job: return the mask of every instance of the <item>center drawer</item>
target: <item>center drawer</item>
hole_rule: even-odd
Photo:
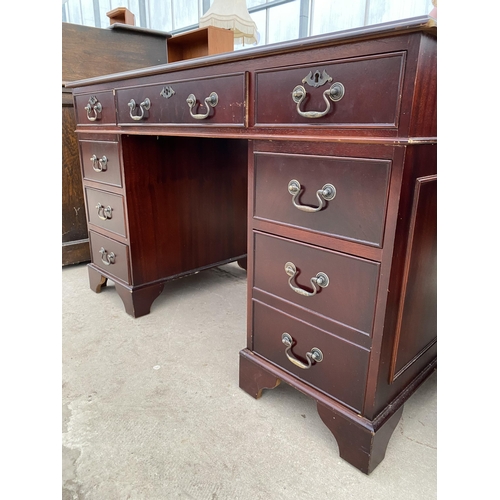
[[[264,357],[275,364],[338,400],[343,402],[359,412],[361,411],[364,398],[369,358],[369,351],[292,316],[254,300],[252,304],[252,325],[253,351]],[[312,357],[310,368],[307,353],[311,353],[319,359],[316,349],[320,351],[321,361],[316,361]],[[290,349],[283,341],[283,334],[287,334],[291,340]]]
[[[329,250],[254,231],[254,266],[253,287],[287,301],[367,335],[371,335],[373,323],[380,267],[379,263]],[[324,279],[314,283],[310,282],[320,278]],[[294,266],[296,273],[291,273]]]
[[[254,217],[331,235],[378,247],[382,247],[391,168],[391,161],[387,160],[272,153],[254,153],[255,164]]]
[[[117,89],[118,124],[164,124],[195,125],[202,126],[207,125],[244,126],[246,114],[245,105],[245,73],[208,78],[173,81],[152,85],[148,85]]]

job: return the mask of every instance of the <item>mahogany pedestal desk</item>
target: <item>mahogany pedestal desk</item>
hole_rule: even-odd
[[[436,367],[436,50],[437,28],[434,20],[425,16],[290,42],[72,82],[91,247],[90,285],[98,293],[108,278],[113,280],[129,314],[137,317],[149,312],[165,281],[219,264],[248,258],[248,346],[240,352],[240,387],[254,397],[284,381],[316,401],[319,415],[336,438],[342,458],[368,474],[382,461],[390,437],[402,414],[404,402]]]

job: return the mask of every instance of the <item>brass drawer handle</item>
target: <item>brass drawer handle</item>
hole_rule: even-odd
[[[115,254],[112,252],[108,253],[104,248],[103,246],[99,251],[101,255],[101,260],[104,264],[108,266],[115,263]]]
[[[286,332],[282,334],[282,342],[286,347],[285,353],[289,361],[299,368],[303,369],[307,369],[311,368],[313,362],[320,363],[323,359],[323,354],[321,350],[315,347],[313,347],[310,351],[306,353],[308,364],[305,364],[295,358],[291,352],[292,347],[294,343],[293,338]]]
[[[98,113],[102,113],[102,104],[97,100],[96,96],[91,96],[87,104],[84,109],[85,109],[87,113],[87,117],[89,121],[96,121],[98,117]],[[91,116],[90,114],[92,111],[93,115]]]
[[[197,100],[194,94],[190,94],[186,100],[189,107],[190,115],[194,118],[199,120],[206,119],[209,115],[210,111],[210,107],[215,107],[218,103],[218,95],[213,91],[209,96],[204,99],[205,105],[207,109],[206,113],[202,114],[193,114],[193,109],[196,105]]]
[[[97,209],[98,217],[102,220],[107,220],[112,218],[112,207],[109,206],[105,207],[100,203],[98,203],[95,208]]]
[[[106,156],[103,156],[100,160],[95,154],[89,159],[92,163],[92,167],[94,171],[98,172],[102,172],[107,170],[107,162],[108,160]]]
[[[323,98],[327,106],[325,110],[321,112],[315,111],[309,111],[307,112],[301,111],[300,106],[306,97],[307,93],[303,85],[297,85],[292,92],[292,99],[297,105],[297,113],[302,117],[315,119],[325,116],[330,110],[330,101],[336,102],[342,99],[345,93],[345,89],[342,83],[336,82],[328,89],[323,92]]]
[[[150,110],[151,104],[149,98],[145,98],[144,101],[139,104],[139,107],[141,111],[141,115],[134,115],[133,113],[135,110],[137,106],[135,100],[131,99],[128,105],[130,109],[130,116],[133,120],[138,121],[139,121],[144,118],[145,110]]]
[[[288,186],[288,190],[292,197],[292,202],[295,207],[300,210],[305,212],[312,213],[317,212],[323,209],[326,204],[325,202],[334,199],[336,195],[336,188],[331,184],[326,184],[319,190],[315,193],[319,202],[319,206],[315,208],[303,205],[297,203],[297,199],[299,195],[302,188],[300,182],[294,179],[289,182]]]
[[[322,272],[318,272],[316,276],[311,278],[310,282],[314,291],[313,292],[309,292],[293,285],[291,280],[296,276],[297,272],[296,266],[291,262],[287,262],[285,265],[285,271],[289,277],[288,283],[291,289],[298,294],[303,296],[310,297],[314,296],[322,288],[327,287],[329,283],[329,279],[327,275]]]

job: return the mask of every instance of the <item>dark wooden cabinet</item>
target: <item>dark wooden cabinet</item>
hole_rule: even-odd
[[[81,178],[77,136],[75,132],[76,124],[72,95],[68,90],[63,88],[62,95],[62,266],[90,260],[87,226]]]
[[[166,280],[248,255],[248,344],[240,353],[240,387],[255,398],[284,381],[316,401],[319,414],[337,440],[341,456],[363,472],[370,473],[384,457],[388,441],[401,416],[404,402],[436,367],[436,200],[437,196],[436,125],[436,23],[431,18],[423,17],[269,46],[71,83],[76,107],[92,254],[89,270],[91,288],[97,292],[109,277],[114,280],[128,312],[135,316],[146,314]]]
[[[62,80],[63,84],[62,95],[62,266],[66,265],[90,261],[90,251],[80,167],[74,104],[71,91],[63,86],[67,81],[90,77],[166,63],[167,59],[167,39],[171,35],[151,30],[139,30],[132,26],[116,26],[112,29],[103,29],[66,23],[62,23]],[[116,122],[113,115],[111,122]]]

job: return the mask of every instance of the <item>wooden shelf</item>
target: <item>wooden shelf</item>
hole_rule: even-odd
[[[168,62],[174,62],[227,52],[234,51],[234,38],[233,31],[211,26],[206,27],[173,36],[169,39],[167,44]]]

